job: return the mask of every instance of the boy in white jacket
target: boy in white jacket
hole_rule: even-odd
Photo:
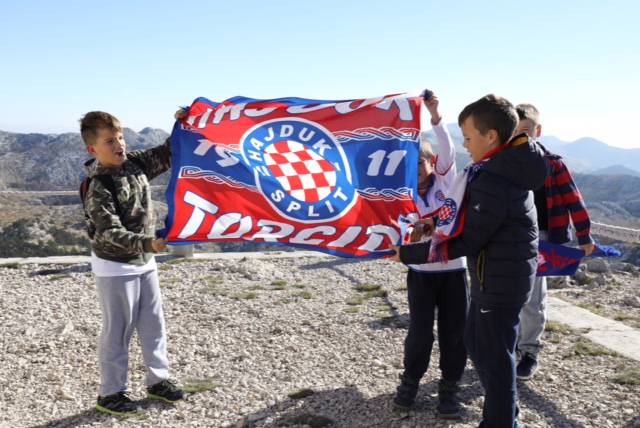
[[[407,276],[408,299],[410,316],[410,324],[404,347],[404,372],[393,401],[396,408],[405,411],[411,408],[417,394],[420,380],[428,368],[434,339],[433,330],[436,306],[438,309],[438,332],[441,378],[438,391],[438,413],[442,418],[455,419],[460,417],[460,407],[456,396],[457,386],[466,365],[467,355],[463,341],[463,336],[468,305],[468,290],[466,280],[466,262],[463,257],[442,263],[411,265]],[[434,152],[426,139],[422,138],[418,172],[418,196],[417,203],[421,219],[436,219],[456,175],[455,147],[438,110],[439,100],[431,91],[425,90],[423,97],[425,105],[431,116],[431,122],[437,141]],[[425,238],[420,222],[413,231],[411,238],[414,242]]]

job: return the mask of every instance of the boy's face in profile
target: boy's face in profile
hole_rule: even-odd
[[[418,169],[418,192],[422,197],[426,193],[430,175],[431,175],[433,171],[433,167],[430,159],[428,159],[422,153],[419,158]]]
[[[469,116],[464,121],[461,126],[464,141],[463,145],[471,157],[474,163],[480,161],[484,156],[488,152],[499,145],[499,142],[495,141],[495,138],[492,138],[492,130],[490,130],[483,136],[475,126],[473,116]]]
[[[535,139],[539,138],[541,134],[541,124],[535,124],[532,120],[528,119],[523,119],[518,122],[518,125],[514,134],[514,135],[518,135],[522,133],[526,133],[530,138]]]
[[[121,131],[104,128],[100,128],[97,132],[97,136],[94,143],[86,147],[88,151],[103,167],[118,167],[122,165],[126,159],[126,143],[122,132]]]

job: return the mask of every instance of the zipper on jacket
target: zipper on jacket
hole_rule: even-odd
[[[484,249],[479,253],[477,261],[476,270],[477,279],[479,280],[480,286],[481,291],[484,291],[484,275],[485,255],[485,251]]]

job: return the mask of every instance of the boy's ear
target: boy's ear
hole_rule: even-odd
[[[500,139],[497,130],[493,129],[488,129],[487,134],[488,138],[491,145],[500,145]]]
[[[535,128],[535,137],[533,138],[538,139],[541,135],[541,128],[542,130],[541,124],[537,124]]]
[[[87,152],[93,156],[95,156],[96,155],[95,148],[93,147],[94,146],[90,144],[86,146]]]

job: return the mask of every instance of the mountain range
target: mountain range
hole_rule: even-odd
[[[640,176],[640,149],[626,149],[610,146],[598,140],[586,137],[573,141],[564,141],[552,136],[542,136],[539,141],[550,151],[563,157],[571,172],[601,175],[631,175]],[[468,164],[469,158],[462,146],[463,138],[461,131],[457,124],[447,124],[448,129],[457,148],[459,164]],[[434,137],[432,133],[427,133],[430,137]],[[431,141],[436,141],[432,138]]]
[[[640,222],[640,149],[621,149],[612,147],[593,139],[583,138],[574,142],[565,142],[553,137],[543,137],[542,142],[552,151],[564,156],[595,219],[620,225],[637,226]],[[83,163],[90,158],[78,133],[48,134],[25,134],[0,131],[0,190],[10,189],[23,190],[75,190],[84,175]],[[162,130],[147,127],[138,132],[125,127],[124,132],[129,150],[145,149],[162,143],[170,135]],[[460,170],[471,160],[462,145],[463,139],[460,128],[455,124],[448,124],[448,128],[457,148],[456,162]],[[164,174],[154,180],[154,184],[165,184],[169,178],[169,174]],[[428,132],[431,141],[436,141],[432,133]]]
[[[34,190],[63,190],[76,189],[84,175],[83,163],[90,158],[78,133],[48,134],[27,134],[13,133],[0,131],[0,190],[7,189]],[[124,134],[129,150],[145,149],[162,143],[170,135],[161,129],[145,128],[138,133],[125,127]]]
[[[83,164],[89,157],[78,133],[48,134],[0,132],[0,189],[49,190],[75,189],[84,175]],[[610,146],[591,138],[584,138],[571,142],[563,141],[551,136],[541,137],[541,142],[552,152],[562,155],[572,172],[600,175],[626,175],[640,177],[640,149],[623,149]],[[161,129],[145,128],[138,132],[125,127],[124,132],[129,150],[145,149],[162,143],[170,135]],[[469,157],[462,146],[463,140],[461,131],[457,124],[448,124],[448,128],[457,148],[457,163],[461,167],[469,163]],[[432,141],[436,141],[429,132]]]

